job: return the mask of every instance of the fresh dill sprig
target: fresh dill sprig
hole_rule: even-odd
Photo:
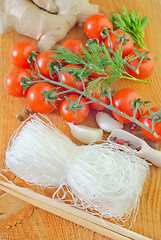
[[[84,66],[85,62],[82,56],[80,55],[75,54],[70,51],[67,49],[61,46],[59,46],[55,49],[54,50],[54,57],[52,58],[60,60],[65,60],[66,63],[71,64],[83,64]]]
[[[82,68],[70,67],[71,68],[62,67],[60,71],[61,72],[65,72],[70,73],[76,77],[75,79],[76,83],[78,79],[82,78],[86,78],[91,74],[91,70],[89,69],[84,68],[83,70]]]
[[[103,85],[109,84],[122,78],[126,78],[127,79],[141,82],[150,84],[150,82],[144,80],[138,79],[130,75],[126,70],[125,65],[127,65],[131,67],[129,64],[130,58],[122,58],[122,54],[121,45],[120,46],[115,53],[113,50],[106,48],[105,44],[104,43],[100,44],[97,42],[92,42],[89,44],[87,49],[83,47],[82,46],[83,51],[83,55],[77,55],[66,49],[62,47],[57,47],[59,48],[54,49],[54,57],[60,61],[64,61],[69,64],[79,64],[83,66],[83,70],[86,75],[89,75],[93,73],[97,73],[98,74],[98,78],[91,79],[89,82],[89,88],[93,87],[97,90],[100,86],[101,85],[97,83],[103,82]],[[76,76],[80,70],[76,70],[75,68],[71,68],[69,69],[65,68],[65,71],[69,72]],[[80,71],[79,74],[81,74]]]
[[[134,43],[142,48],[147,48],[145,44],[143,39],[144,37],[144,30],[147,25],[149,22],[148,16],[144,16],[142,19],[138,13],[138,10],[132,11],[130,14],[127,10],[125,6],[124,7],[123,5],[121,14],[117,13],[113,13],[113,16],[110,18],[116,28],[117,29],[122,30],[128,33],[132,38],[134,42]]]

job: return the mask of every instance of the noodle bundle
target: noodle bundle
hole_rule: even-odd
[[[53,196],[65,201],[65,196],[59,196],[60,189],[69,192],[72,197],[71,204],[81,209],[90,211],[102,217],[123,220],[129,216],[131,212],[136,212],[143,187],[149,168],[149,164],[144,160],[135,156],[130,149],[120,151],[119,147],[114,143],[107,140],[100,144],[94,143],[90,145],[77,146],[69,138],[64,135],[57,129],[53,125],[49,120],[48,124],[35,115],[22,125],[14,135],[9,143],[6,153],[6,169],[11,171],[16,175],[23,179],[30,184],[36,184],[45,187],[53,187],[57,188]]]

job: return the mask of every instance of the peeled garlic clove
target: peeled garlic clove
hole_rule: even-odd
[[[69,126],[71,130],[72,135],[78,140],[83,143],[86,144],[88,144],[95,140],[101,140],[103,136],[103,131],[102,129],[94,128],[89,127],[81,125],[75,125],[72,123],[68,123]]]
[[[123,124],[114,119],[112,116],[104,112],[97,112],[96,117],[96,121],[99,127],[103,130],[107,132],[112,132],[112,130],[117,129],[121,129],[123,128]]]

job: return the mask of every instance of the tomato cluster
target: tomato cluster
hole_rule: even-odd
[[[55,87],[52,83],[52,81],[64,82],[65,84],[70,86],[74,89],[81,91],[83,91],[83,85],[82,80],[78,79],[76,80],[74,75],[70,73],[66,72],[60,72],[59,78],[57,73],[53,72],[51,77],[50,71],[50,67],[47,65],[52,62],[56,62],[57,60],[54,56],[54,51],[51,50],[47,51],[39,52],[35,55],[36,57],[36,62],[33,63],[34,71],[34,76],[32,71],[31,72],[31,67],[28,61],[31,52],[37,52],[36,48],[29,42],[25,41],[20,41],[13,45],[10,51],[10,60],[16,67],[9,71],[5,77],[4,82],[4,86],[7,92],[11,95],[17,97],[21,97],[26,96],[28,105],[34,112],[45,113],[49,113],[54,111],[58,106],[61,100],[58,87],[53,91],[54,87]],[[60,108],[60,112],[64,119],[77,124],[81,122],[87,118],[89,111],[89,105],[85,104],[82,108],[80,106],[88,101],[83,97],[81,97],[77,94],[71,94],[61,102]],[[74,53],[83,55],[83,51],[81,46],[84,46],[82,42],[76,39],[69,39],[62,44],[62,46]],[[24,92],[21,83],[24,77],[33,78],[34,84]],[[78,105],[74,110],[67,109],[70,105],[69,100],[74,102],[78,101]],[[37,77],[34,77],[39,73],[51,81],[51,83],[48,83]],[[74,64],[69,64],[64,67],[67,68],[71,68],[82,69],[82,67],[78,65]],[[46,91],[50,95],[51,91],[53,96],[50,101],[46,100],[45,95]],[[84,82],[84,87],[89,82],[87,77]],[[63,90],[68,90],[66,89],[62,87]],[[65,65],[63,62],[60,64]],[[35,79],[37,81],[35,84]]]
[[[130,35],[124,31],[120,30],[116,30],[112,31],[113,29],[113,25],[109,18],[106,16],[102,14],[98,13],[91,16],[87,19],[84,25],[84,30],[87,37],[93,39],[97,38],[100,42],[104,41],[104,43],[107,48],[112,48],[110,49],[114,52],[119,48],[119,44],[121,46],[122,56],[123,58],[127,57],[127,56],[132,58],[129,62],[129,67],[126,68],[127,72],[131,75],[137,78],[142,79],[149,77],[152,73],[154,69],[155,61],[154,56],[148,51],[144,49],[138,49],[138,52],[143,53],[148,52],[147,58],[141,62],[138,73],[137,73],[132,69],[135,68],[136,69],[139,64],[140,60],[140,56],[134,51],[134,46],[133,41]],[[102,36],[104,29],[108,29],[108,33],[106,37],[102,37]],[[133,68],[130,68],[130,66],[133,67]]]
[[[127,73],[136,78],[143,79],[149,77],[153,72],[155,64],[155,59],[151,52],[144,49],[137,49],[137,51],[134,50],[134,46],[133,41],[130,35],[124,31],[118,30],[113,31],[113,27],[112,23],[108,17],[102,14],[94,14],[87,19],[84,26],[84,30],[87,37],[92,39],[97,38],[100,42],[104,42],[105,46],[110,49],[114,52],[121,46],[122,56],[123,58],[128,57],[130,61],[129,62],[129,66],[125,66]],[[136,100],[141,97],[137,92],[132,89],[126,88],[117,92],[112,99],[113,105],[116,109],[127,115],[131,117],[134,115],[134,110],[132,106],[131,102]],[[140,112],[138,109],[135,115],[136,119],[141,119],[141,122],[148,128],[152,129],[152,119],[148,118],[150,111],[156,112],[161,108],[153,108],[147,111],[143,114],[143,107],[141,107]],[[157,134],[160,137],[156,137],[148,131],[142,127],[143,133],[149,138],[154,141],[161,141],[161,121],[154,123],[154,129]],[[112,113],[115,118],[119,121],[123,123],[130,123],[132,122],[119,114],[113,111]],[[102,34],[104,30],[104,28],[108,29],[108,34],[104,39]],[[101,76],[96,73],[92,73],[91,78],[97,78]],[[133,69],[137,69],[138,65],[140,67],[136,73]],[[96,98],[100,98],[100,94],[97,94]],[[97,103],[93,103],[90,105],[97,105]],[[103,105],[100,108],[99,110],[103,109]],[[142,118],[140,117],[144,114]]]
[[[78,71],[84,67],[76,64],[67,64],[63,61],[57,62],[54,51],[51,50],[42,52],[38,52],[35,54],[36,62],[33,63],[34,73],[31,69],[28,58],[31,52],[36,52],[37,50],[30,42],[22,41],[17,43],[11,48],[10,55],[10,60],[16,67],[7,74],[4,81],[5,88],[10,95],[18,97],[27,96],[27,101],[28,105],[33,111],[41,113],[49,113],[54,111],[60,103],[60,112],[62,117],[68,122],[78,124],[86,119],[89,113],[89,108],[100,111],[106,109],[106,105],[110,105],[112,99],[112,106],[117,110],[132,118],[135,113],[136,120],[141,118],[141,122],[147,127],[152,128],[152,120],[147,118],[149,112],[143,113],[143,109],[142,107],[135,112],[132,106],[132,102],[142,98],[135,90],[127,88],[120,90],[114,94],[112,94],[110,100],[108,94],[104,94],[106,91],[106,85],[100,85],[100,90],[96,92],[93,92],[92,88],[87,88],[89,80],[93,78],[104,77],[96,72],[92,72],[89,76],[84,77],[84,81],[78,76],[74,75],[68,71],[71,67]],[[140,63],[140,59],[134,50],[134,45],[130,35],[122,31],[118,30],[113,31],[113,25],[109,18],[102,14],[94,14],[87,19],[84,25],[84,31],[88,38],[96,38],[101,42],[103,41],[106,47],[112,51],[110,53],[112,57],[119,47],[121,48],[123,58],[128,56],[131,60],[126,68],[127,72],[133,76],[140,79],[145,78],[151,75],[153,71],[155,62],[152,54],[144,49],[138,49],[140,56],[145,53],[147,58],[143,59]],[[62,44],[62,46],[77,55],[85,56],[82,47],[86,48],[81,41],[77,39],[69,39]],[[155,123],[155,129],[160,138],[155,137],[143,128],[142,129],[145,135],[155,141],[161,141],[161,123]],[[24,92],[21,84],[23,77],[27,77],[33,79],[33,84]],[[130,123],[132,122],[120,114],[113,111],[112,114],[117,120],[123,123]],[[51,72],[50,64],[58,62],[59,67],[64,66],[63,70]],[[61,92],[65,92],[69,89],[61,85],[62,83],[74,90],[62,99],[63,95]],[[34,76],[41,74],[45,78],[50,79],[50,83],[46,82],[42,79]],[[102,32],[106,28],[108,29],[108,33],[106,37],[103,37]],[[61,88],[57,88],[51,81],[58,82]],[[140,64],[139,70],[138,74],[131,69],[136,68]],[[89,97],[84,97],[80,95],[84,90]],[[90,102],[93,98],[101,102]],[[111,86],[107,86],[111,93],[112,89]],[[108,73],[108,65],[104,68]],[[74,89],[78,91],[76,95]],[[151,111],[157,111],[156,108]]]

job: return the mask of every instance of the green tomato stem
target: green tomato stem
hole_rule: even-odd
[[[44,81],[61,87],[65,87],[67,89],[76,93],[89,99],[91,99],[91,102],[95,102],[99,104],[116,113],[135,123],[141,127],[142,127],[151,133],[154,134],[154,130],[151,129],[146,126],[138,120],[135,118],[135,114],[131,117],[124,113],[119,111],[119,110],[113,107],[112,102],[108,105],[93,97],[85,91],[81,91],[77,89],[73,88],[70,86],[62,82],[59,82],[52,80],[49,79],[40,74],[38,74],[39,77],[44,80],[33,81],[32,83],[43,82],[45,82]]]

